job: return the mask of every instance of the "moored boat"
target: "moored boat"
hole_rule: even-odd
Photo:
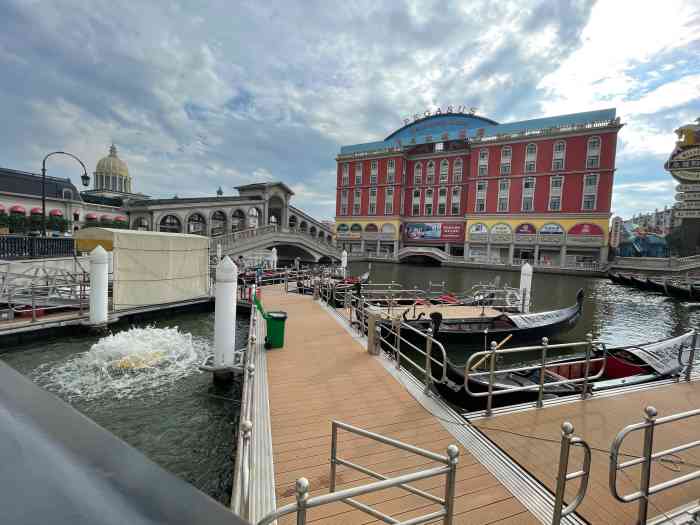
[[[692,298],[691,288],[688,286],[677,285],[667,280],[664,284],[665,288],[665,292],[667,296],[683,300],[688,300]]]
[[[628,285],[632,285],[633,284],[629,276],[618,272],[617,277],[618,279],[620,284]]]
[[[634,275],[630,275],[629,279],[634,286],[640,290],[651,291],[651,289],[647,283],[647,280]]]
[[[649,290],[652,291],[663,294],[665,294],[665,289],[664,284],[665,283],[654,280],[647,278],[647,285]]]

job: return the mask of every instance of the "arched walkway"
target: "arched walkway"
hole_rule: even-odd
[[[148,221],[145,217],[137,217],[132,224],[131,230],[149,231],[150,229]]]
[[[232,213],[231,224],[231,231],[234,232],[245,228],[245,215],[243,211],[238,209]]]
[[[288,222],[289,224],[289,228],[293,229],[297,227],[298,223],[298,220],[296,216],[295,215],[291,215]]]
[[[193,213],[187,220],[187,233],[189,234],[202,235],[207,236],[207,231],[206,220],[201,214],[197,213]]]
[[[182,225],[180,220],[177,216],[173,215],[166,215],[160,220],[159,227],[159,231],[163,232],[178,233],[182,233]]]
[[[269,214],[268,223],[282,224],[283,220],[284,207],[285,207],[284,201],[280,196],[274,195],[268,200],[268,216]],[[274,216],[275,221],[271,220]]]
[[[222,211],[219,210],[214,212],[211,216],[211,236],[221,235],[226,232],[226,214]]]
[[[257,228],[259,225],[260,217],[260,213],[258,209],[253,207],[249,209],[248,214],[248,228]]]

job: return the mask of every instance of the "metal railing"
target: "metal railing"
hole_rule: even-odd
[[[680,348],[678,356],[678,361],[681,373],[677,375],[679,381],[682,374],[684,375],[684,379],[687,383],[691,381],[692,374],[695,363],[696,352],[698,341],[698,332],[694,329],[692,342],[688,351],[688,358],[687,362],[683,362],[683,347]]]
[[[431,522],[441,518],[444,525],[453,524],[456,474],[459,457],[459,448],[453,444],[447,447],[447,455],[443,456],[339,421],[333,421],[330,468],[330,493],[309,498],[309,481],[305,478],[299,478],[295,483],[296,501],[281,508],[258,521],[256,525],[268,525],[284,515],[296,513],[296,525],[304,525],[307,521],[307,511],[312,508],[336,502],[343,502],[376,518],[390,524],[407,525],[416,525]],[[338,456],[338,433],[339,429],[409,452],[442,464],[441,466],[390,478]],[[396,519],[356,500],[357,496],[364,495],[395,487],[402,489],[442,506],[440,510],[402,521]],[[337,466],[346,466],[380,481],[378,481],[336,492]],[[445,475],[445,492],[442,498],[408,484],[415,481],[437,477]]]
[[[652,461],[659,461],[666,457],[674,455],[700,446],[700,440],[691,441],[668,449],[656,452],[653,451],[654,436],[657,427],[678,421],[700,416],[700,409],[693,410],[668,416],[657,418],[657,410],[652,406],[647,406],[644,411],[644,421],[627,426],[618,433],[613,442],[610,451],[609,478],[609,487],[612,494],[618,501],[625,503],[639,501],[637,523],[646,523],[648,514],[649,497],[656,494],[700,478],[700,469],[682,475],[663,482],[651,485]],[[643,431],[643,453],[641,457],[619,463],[620,449],[626,437],[635,431]],[[622,495],[618,492],[617,481],[618,472],[638,465],[641,465],[640,490]]]
[[[51,257],[63,257],[75,255],[75,240],[70,238],[31,237],[27,236],[4,235],[0,235],[0,260],[12,260]]]
[[[581,438],[573,435],[574,429],[573,425],[569,422],[564,422],[561,427],[562,433],[559,464],[555,494],[555,502],[553,511],[552,524],[557,525],[560,523],[562,518],[574,512],[583,500],[587,490],[591,467],[591,449],[587,442]],[[584,458],[582,468],[577,471],[569,473],[568,469],[570,450],[571,446],[579,446],[583,448],[584,452]],[[567,482],[575,479],[581,479],[578,491],[573,501],[564,508],[564,499]]]
[[[593,341],[592,334],[587,334],[587,341],[583,342],[565,343],[549,345],[547,337],[542,338],[542,345],[511,348],[498,350],[496,341],[492,341],[490,350],[477,352],[471,355],[465,364],[464,387],[467,394],[473,397],[487,397],[486,415],[492,415],[493,397],[524,391],[538,391],[538,398],[535,405],[539,408],[543,406],[544,393],[545,387],[568,385],[583,383],[581,396],[584,400],[588,395],[588,384],[602,377],[606,367],[607,351],[605,344],[599,341]],[[549,368],[554,368],[562,364],[548,361],[550,350],[569,350],[585,348],[585,354],[583,358],[566,362],[567,365],[584,364],[584,376],[577,378],[546,382],[546,373]],[[539,371],[539,384],[505,388],[496,390],[496,374],[503,374],[533,371]],[[501,369],[497,367],[497,357],[505,355],[516,355],[528,352],[540,352],[540,358],[537,364],[527,365]],[[488,376],[488,387],[486,392],[475,392],[470,389],[469,381]],[[485,361],[488,361],[488,370],[475,372],[472,370]],[[591,375],[591,364],[601,363],[599,370]],[[600,357],[594,357],[594,347],[603,353]]]

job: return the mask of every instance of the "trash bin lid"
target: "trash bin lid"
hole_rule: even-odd
[[[286,312],[278,311],[269,311],[271,312],[267,312],[268,317],[277,320],[286,320],[287,318],[287,314]]]

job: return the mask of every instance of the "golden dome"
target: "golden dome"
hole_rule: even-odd
[[[117,156],[117,150],[113,143],[109,151],[109,155],[99,160],[94,173],[95,177],[95,189],[100,190],[106,190],[122,192],[131,192],[131,180],[126,163]]]

